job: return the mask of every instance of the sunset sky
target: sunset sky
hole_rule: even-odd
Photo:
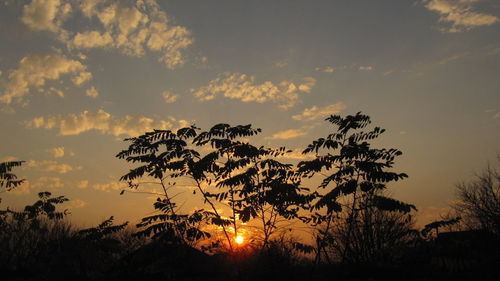
[[[264,131],[251,142],[277,147],[284,146],[295,151],[286,162],[295,163],[301,159],[300,151],[314,139],[328,134],[329,126],[323,119],[331,114],[347,115],[361,111],[371,117],[374,124],[387,130],[373,146],[401,149],[404,154],[396,160],[395,171],[408,173],[409,178],[389,187],[394,197],[417,205],[422,223],[444,213],[455,198],[455,184],[470,179],[490,162],[495,165],[500,142],[500,0],[314,1],[284,0],[262,1],[224,0],[128,1],[2,0],[0,6],[0,161],[25,160],[24,166],[13,171],[27,183],[11,192],[1,194],[3,207],[19,208],[35,200],[37,192],[46,190],[72,199],[67,205],[74,221],[90,226],[112,215],[119,221],[135,221],[152,211],[152,197],[142,194],[118,194],[126,184],[117,181],[131,167],[114,156],[128,145],[122,139],[154,129],[174,129],[191,124],[207,129],[216,123],[251,124]],[[186,200],[183,208],[189,210],[200,206]]]

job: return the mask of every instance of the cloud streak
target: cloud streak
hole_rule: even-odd
[[[59,135],[78,135],[85,132],[92,131],[97,131],[101,133],[116,136],[135,136],[154,129],[172,129],[182,127],[188,125],[188,122],[184,120],[178,120],[172,117],[168,117],[168,121],[150,118],[142,116],[135,116],[127,115],[121,118],[116,117],[101,109],[95,112],[87,111],[77,114],[58,115],[37,117],[24,123],[28,128],[39,129],[59,129]]]
[[[499,18],[490,14],[478,12],[474,10],[473,4],[480,1],[476,0],[429,0],[424,2],[425,7],[431,11],[436,12],[440,15],[439,20],[440,22],[449,24],[451,25],[441,29],[443,31],[452,33],[465,31],[482,26],[488,26],[500,22]]]
[[[64,156],[65,154],[65,148],[63,147],[55,147],[47,150],[48,152],[52,154],[54,158],[60,158]]]
[[[285,80],[278,83],[274,83],[270,81],[266,81],[261,83],[257,83],[255,76],[238,73],[226,73],[221,74],[215,79],[210,81],[207,86],[204,86],[197,89],[191,89],[191,92],[201,101],[207,101],[212,100],[221,95],[230,99],[237,99],[243,102],[255,102],[259,103],[270,102],[277,103],[280,108],[287,109],[296,105],[300,100],[300,94],[311,92],[316,83],[316,79],[312,77],[306,77],[302,79],[301,83],[295,83],[291,81]]]
[[[48,172],[53,172],[61,174],[65,174],[69,172],[77,170],[81,170],[82,168],[81,166],[75,167],[68,164],[60,163],[56,162],[58,161],[48,160],[39,161],[33,160],[29,160],[26,165],[27,167],[40,169],[41,171]]]
[[[89,76],[86,71],[86,66],[77,60],[73,60],[58,54],[32,54],[26,56],[20,60],[18,68],[9,72],[7,84],[0,95],[0,103],[10,104],[14,101],[21,102],[29,92],[31,88],[42,88],[48,80],[55,80],[59,79],[64,75],[71,74],[75,74],[74,83],[82,83],[86,80],[90,79],[91,75]]]
[[[303,128],[299,129],[290,129],[278,132],[272,135],[269,139],[290,139],[299,137],[307,135],[308,132],[304,129]]]
[[[330,115],[339,113],[346,108],[346,105],[342,102],[337,102],[337,103],[329,105],[323,107],[313,106],[309,108],[304,109],[302,113],[293,116],[291,117],[295,120],[302,121],[312,121],[320,118],[324,118]]]
[[[34,0],[24,7],[21,21],[33,31],[49,31],[57,34],[60,41],[64,42],[69,50],[75,49],[80,50],[98,48],[118,50],[125,55],[139,57],[144,55],[147,50],[159,53],[159,62],[163,63],[166,67],[172,69],[183,65],[185,61],[184,50],[194,42],[190,30],[182,26],[172,24],[172,21],[154,0],[142,1],[112,1],[92,0],[75,2],[67,0]],[[69,17],[83,14],[83,19],[92,22],[98,22],[99,26],[92,29],[76,31],[63,29],[63,24]]]

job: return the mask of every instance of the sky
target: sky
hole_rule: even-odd
[[[23,1],[2,0],[0,6],[0,161],[25,160],[25,165],[13,171],[26,181],[22,186],[1,195],[3,207],[19,208],[34,201],[38,192],[46,190],[72,199],[64,206],[71,211],[72,220],[84,225],[93,225],[112,215],[119,221],[130,220],[133,224],[141,217],[151,213],[154,196],[145,194],[119,193],[127,184],[117,181],[131,166],[114,156],[128,145],[122,140],[155,129],[175,129],[192,124],[207,129],[218,123],[250,124],[264,131],[251,142],[277,147],[284,146],[294,151],[287,161],[294,164],[301,160],[300,152],[314,139],[327,135],[332,128],[323,120],[331,114],[349,115],[360,111],[372,118],[373,124],[387,130],[373,146],[403,150],[393,170],[407,173],[410,177],[389,187],[395,198],[417,205],[421,224],[445,214],[455,199],[455,184],[470,180],[489,163],[495,164],[500,145],[500,2],[495,0],[329,1],[276,0],[272,1],[195,0],[159,1],[45,0]],[[185,209],[201,207],[185,198]],[[178,193],[191,194],[190,190],[179,188]]]

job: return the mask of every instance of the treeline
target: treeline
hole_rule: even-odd
[[[156,280],[238,280],[263,279],[320,280],[334,276],[340,280],[402,278],[412,280],[433,280],[451,276],[460,279],[476,276],[499,276],[490,266],[500,265],[499,254],[492,249],[498,246],[500,209],[499,178],[497,171],[490,168],[474,182],[459,186],[461,203],[456,206],[462,216],[453,216],[430,224],[417,231],[414,220],[415,206],[386,196],[387,184],[407,178],[406,174],[392,171],[396,158],[402,154],[398,149],[373,148],[371,142],[385,131],[379,127],[370,127],[371,120],[368,116],[359,113],[343,117],[334,114],[325,120],[333,127],[328,135],[311,142],[303,152],[308,158],[295,165],[283,162],[290,150],[251,145],[250,139],[262,131],[249,125],[244,126],[216,125],[206,132],[192,125],[175,131],[155,130],[127,140],[129,147],[118,153],[117,157],[133,164],[134,168],[121,177],[133,191],[147,185],[156,184],[162,191],[154,205],[156,213],[144,218],[132,229],[125,224],[114,225],[112,217],[96,227],[79,230],[65,220],[66,212],[58,210],[57,205],[69,200],[63,196],[54,197],[48,192],[39,193],[39,200],[22,211],[4,210],[0,212],[0,270],[11,278],[19,280],[65,280],[69,277],[79,280],[123,279],[132,277]],[[203,208],[189,212],[182,209],[174,191],[176,185],[188,185],[193,189],[192,200],[203,201]],[[23,161],[0,163],[0,187],[9,190],[23,183],[11,171]],[[312,243],[296,240],[292,223],[303,225],[310,230]],[[477,230],[460,232],[459,237],[442,236],[438,230],[453,226]],[[252,233],[252,241],[239,245],[237,241],[249,223],[258,230]],[[457,252],[464,255],[457,259]]]

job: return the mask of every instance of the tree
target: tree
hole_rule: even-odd
[[[375,205],[373,193],[368,193],[360,198],[359,210],[356,210],[357,215],[351,222],[352,212],[340,212],[332,224],[330,231],[327,234],[327,248],[330,254],[343,262],[354,263],[392,262],[397,259],[402,250],[419,237],[418,231],[414,229],[415,222],[413,217],[409,212],[396,210],[390,211],[380,209]]]
[[[176,184],[175,180],[184,177],[197,181],[200,176],[198,170],[190,169],[194,161],[200,157],[199,153],[188,146],[187,140],[195,136],[197,128],[193,126],[181,129],[175,133],[169,130],[155,130],[136,137],[126,139],[124,140],[132,142],[127,149],[117,154],[118,158],[134,163],[141,163],[141,165],[131,170],[119,179],[129,182],[130,187],[137,188],[143,183],[137,181],[144,177],[153,178],[153,183],[161,186],[163,192],[154,204],[155,209],[160,213],[143,218],[137,226],[141,228],[139,235],[161,238],[173,243],[178,243],[190,245],[203,238],[210,237],[209,233],[201,230],[199,226],[204,219],[216,217],[220,219],[215,208],[213,213],[202,210],[198,210],[190,214],[182,214],[174,201],[169,189]]]
[[[296,218],[299,204],[304,204],[308,197],[301,195],[300,178],[294,170],[292,165],[280,162],[276,159],[290,152],[283,147],[276,149],[261,146],[257,147],[247,142],[238,140],[239,137],[251,136],[260,133],[260,129],[252,129],[250,125],[232,127],[227,124],[218,124],[206,132],[200,133],[193,141],[198,145],[210,144],[215,150],[210,158],[213,179],[208,180],[209,184],[213,182],[219,191],[211,193],[205,192],[205,197],[213,198],[230,206],[232,213],[230,219],[233,224],[235,238],[238,234],[237,227],[237,219],[246,222],[253,218],[260,220],[260,232],[262,236],[262,247],[268,247],[271,236],[277,231],[280,218],[287,219]]]
[[[316,249],[316,262],[320,261],[322,253],[327,260],[329,256],[325,249],[334,218],[344,210],[347,215],[346,219],[347,227],[345,235],[347,239],[353,239],[357,221],[363,212],[373,207],[382,210],[408,212],[416,208],[412,205],[384,196],[380,195],[379,191],[384,190],[389,182],[396,181],[406,178],[407,174],[388,171],[393,167],[395,158],[403,153],[396,149],[373,149],[368,141],[375,139],[386,130],[376,127],[366,132],[360,131],[371,123],[370,117],[359,113],[344,117],[333,115],[325,119],[337,128],[325,138],[320,138],[312,142],[303,152],[304,154],[315,153],[314,160],[303,161],[298,164],[298,170],[305,177],[309,178],[319,175],[323,177],[315,193],[317,198],[311,205],[309,210],[315,212],[310,216],[306,216],[301,219],[307,222],[311,222],[315,225],[320,225]],[[350,256],[350,252],[354,250],[351,244],[348,240],[341,256]],[[335,155],[329,152],[336,151]]]
[[[12,189],[21,184],[24,180],[23,178],[19,180],[15,174],[11,173],[12,169],[15,167],[21,166],[24,161],[7,161],[9,162],[4,162],[0,163],[0,188],[5,188],[7,191]]]
[[[25,206],[24,211],[0,210],[0,264],[8,269],[17,267],[23,265],[30,265],[35,264],[38,257],[44,251],[47,244],[47,240],[54,234],[53,231],[61,220],[66,215],[66,211],[58,211],[56,206],[69,200],[63,196],[53,197],[50,192],[40,192],[38,195],[39,199],[34,204]]]
[[[183,128],[175,132],[168,130],[157,130],[126,140],[133,143],[126,149],[116,156],[129,162],[137,162],[142,164],[123,176],[120,180],[129,181],[131,186],[137,188],[140,184],[137,180],[148,176],[154,178],[164,191],[163,198],[157,200],[154,207],[162,213],[144,218],[138,226],[143,228],[142,233],[146,235],[155,234],[177,238],[184,242],[193,241],[211,236],[202,229],[201,221],[221,227],[229,248],[233,249],[233,241],[238,235],[239,222],[246,222],[253,218],[260,218],[264,246],[275,230],[279,217],[292,217],[298,209],[295,202],[300,198],[300,187],[291,165],[282,163],[273,158],[286,154],[285,148],[275,149],[254,146],[241,139],[257,135],[261,130],[247,125],[231,126],[227,124],[217,124],[209,130],[198,133],[200,129],[194,126]],[[204,203],[209,206],[210,211],[200,209],[191,214],[179,214],[175,203],[169,191],[170,187],[181,184],[195,187],[193,194],[200,193]],[[229,208],[231,215],[222,217],[218,208],[220,204]],[[199,151],[208,151],[204,155]]]
[[[466,183],[461,183],[457,185],[458,202],[453,206],[463,219],[464,223],[469,227],[475,229],[482,229],[495,234],[500,235],[500,172],[496,169],[488,166],[485,170],[475,176],[475,179]],[[498,160],[500,164],[500,156]]]

